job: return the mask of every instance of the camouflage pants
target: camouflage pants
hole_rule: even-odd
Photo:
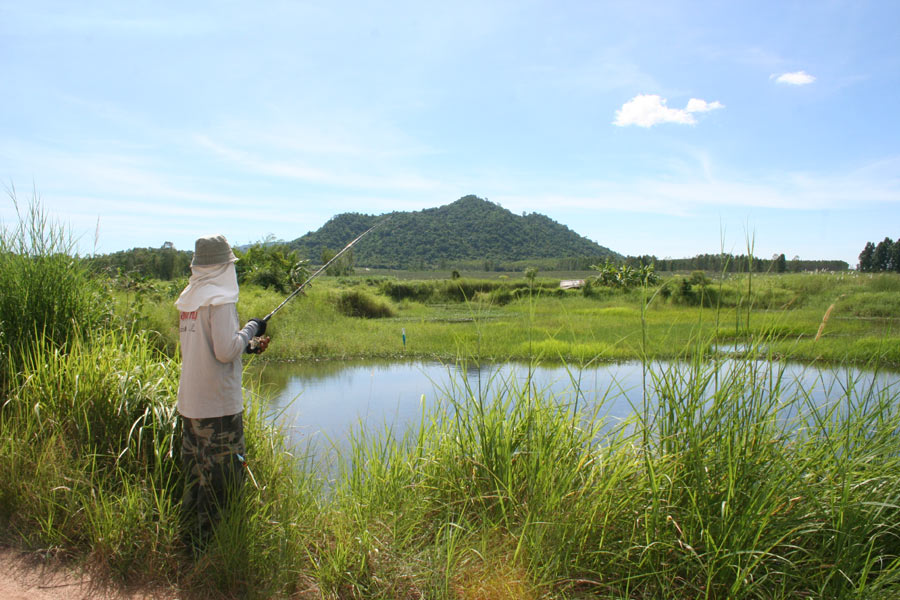
[[[194,546],[201,546],[207,542],[220,518],[220,512],[227,504],[231,496],[238,492],[242,486],[244,478],[243,466],[239,457],[245,454],[242,413],[222,417],[197,419],[182,417],[182,446],[181,453],[183,473],[185,477],[182,504],[182,515],[186,540]]]

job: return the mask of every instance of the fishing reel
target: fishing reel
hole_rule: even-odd
[[[251,338],[246,349],[246,353],[251,354],[260,354],[265,351],[270,340],[270,336],[256,336]]]

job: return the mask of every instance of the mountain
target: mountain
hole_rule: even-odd
[[[356,265],[380,268],[443,268],[460,264],[489,261],[492,266],[539,259],[591,258],[596,263],[606,258],[615,259],[621,256],[541,214],[516,215],[496,204],[470,194],[448,205],[412,212],[394,212],[389,215],[390,219],[374,230],[352,249]],[[334,217],[319,229],[289,242],[289,247],[298,249],[301,255],[315,262],[321,259],[323,249],[337,250],[385,217],[356,213],[344,213]]]

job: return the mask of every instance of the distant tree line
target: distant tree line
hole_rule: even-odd
[[[700,271],[723,273],[738,273],[747,272],[772,273],[827,271],[843,271],[849,269],[849,263],[839,260],[801,260],[797,255],[788,260],[783,252],[768,259],[752,256],[721,253],[719,254],[700,254],[693,257],[676,259],[666,258],[660,259],[652,255],[634,256],[627,256],[624,263],[633,268],[653,264],[657,272]]]
[[[788,260],[783,253],[769,259],[728,254],[702,254],[689,258],[670,259],[647,255],[610,258],[609,254],[512,260],[489,256],[475,260],[457,260],[442,258],[436,265],[425,261],[411,263],[406,267],[413,270],[448,269],[496,272],[520,272],[531,267],[543,271],[589,271],[593,265],[606,263],[636,269],[653,265],[656,272],[691,272],[696,271],[737,273],[746,272],[771,273],[848,270],[849,266],[844,260],[801,260],[798,256]],[[86,258],[94,271],[167,280],[189,276],[192,252],[176,250],[169,241],[159,248],[138,248]],[[290,285],[290,272],[302,262],[300,253],[283,243],[269,239],[242,249],[235,249],[236,254],[242,258],[237,267],[241,280],[282,289]],[[900,270],[900,239],[896,244],[887,239],[877,245],[869,243],[860,256],[860,270],[870,272]],[[354,253],[350,250],[328,269],[327,275],[346,275],[354,273]],[[323,246],[318,257],[322,265],[335,255],[336,250]]]
[[[861,272],[900,272],[900,238],[896,242],[887,237],[876,244],[868,241],[859,256],[858,270]]]
[[[176,278],[190,275],[190,263],[194,252],[188,251],[176,250],[171,242],[166,242],[159,248],[135,248],[104,255],[96,255],[85,259],[92,270],[96,272],[103,272],[113,275],[124,275],[140,277],[151,277],[162,280],[171,280]]]

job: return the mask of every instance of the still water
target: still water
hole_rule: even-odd
[[[250,368],[248,375],[259,377],[263,394],[268,397],[281,425],[295,446],[311,444],[320,450],[333,446],[339,449],[345,445],[349,433],[360,425],[371,431],[390,428],[397,434],[419,421],[424,406],[426,410],[444,399],[461,399],[468,394],[488,401],[512,388],[527,386],[537,392],[545,393],[574,409],[601,406],[598,415],[615,424],[642,410],[646,388],[652,390],[653,377],[640,362],[602,364],[583,369],[559,366],[532,367],[511,363],[476,366],[420,362],[378,362],[316,361],[292,363],[272,363]],[[782,393],[787,395],[800,388],[813,404],[833,403],[846,395],[845,389],[885,389],[896,398],[900,389],[900,372],[877,372],[834,367],[825,369],[799,364],[777,365],[759,362],[758,368],[764,382],[781,371]],[[671,363],[654,363],[648,369],[657,374],[671,369]],[[722,373],[729,368],[726,360]]]

